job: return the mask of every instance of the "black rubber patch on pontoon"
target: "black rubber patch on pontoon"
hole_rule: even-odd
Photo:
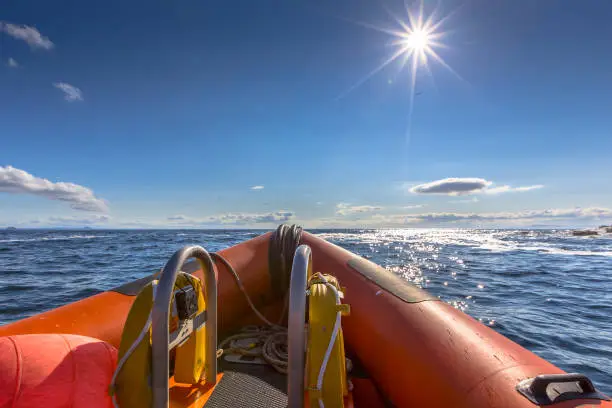
[[[416,303],[431,300],[439,300],[438,298],[410,283],[382,267],[361,257],[354,257],[347,262],[348,266],[368,279],[383,289],[407,303]]]
[[[209,408],[231,408],[235,407],[256,408],[286,408],[288,402],[286,392],[286,376],[279,373],[269,366],[251,364],[229,363],[223,361],[224,375],[216,386],[211,396],[204,407]]]
[[[159,274],[157,273],[150,275],[125,284],[108,291],[116,292],[124,295],[131,296],[137,296],[143,288],[155,278]],[[190,261],[185,264],[181,270],[187,273],[192,274],[200,269],[199,263],[196,261]]]

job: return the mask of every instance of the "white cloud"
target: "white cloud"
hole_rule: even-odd
[[[217,216],[208,217],[208,223],[233,224],[248,224],[271,223],[280,223],[288,221],[295,217],[295,213],[291,211],[275,211],[277,212],[263,213],[229,213]]]
[[[108,208],[104,200],[96,197],[91,189],[73,183],[61,182],[52,182],[46,179],[36,177],[22,170],[9,166],[4,167],[0,166],[0,192],[15,194],[27,194],[39,196],[54,200],[64,201],[69,203],[73,209],[83,211],[106,212]]]
[[[479,202],[479,199],[476,197],[472,197],[472,198],[457,200],[450,201],[450,203],[457,203],[462,204],[471,203],[475,203]]]
[[[561,209],[531,210],[516,212],[475,213],[456,213],[448,212],[400,215],[395,217],[403,218],[408,222],[420,221],[431,222],[450,222],[470,220],[473,221],[493,221],[516,220],[555,219],[579,219],[577,218],[592,219],[607,218],[612,217],[612,209],[595,207],[583,208],[578,207],[571,209]]]
[[[262,185],[257,185],[253,186],[249,189],[254,190],[260,190],[264,189],[264,186]]]
[[[416,194],[427,194],[448,195],[452,196],[484,193],[492,195],[511,192],[525,192],[537,189],[543,188],[543,185],[536,185],[516,187],[512,187],[508,185],[497,186],[493,186],[494,182],[480,178],[447,178],[427,183],[417,185],[410,188],[410,192]]]
[[[7,66],[13,68],[17,68],[19,67],[19,63],[14,59],[11,57],[9,57],[7,62]]]
[[[357,214],[368,213],[382,210],[384,207],[367,205],[354,206],[347,203],[340,203],[336,205],[336,215],[347,216]]]
[[[182,215],[176,215],[167,218],[167,221],[178,224],[197,225],[221,225],[219,224],[236,225],[273,224],[286,222],[295,218],[295,213],[291,211],[279,210],[279,211],[264,213],[228,213],[200,218],[190,217]]]
[[[309,220],[299,220],[299,222],[309,228],[391,228],[414,227],[483,227],[492,228],[500,226],[509,227],[553,224],[557,225],[573,225],[597,222],[612,222],[612,208],[587,207],[583,208],[533,210],[510,212],[473,213],[469,212],[435,212],[412,214],[399,213],[387,214],[369,214],[357,220],[340,216],[329,218],[321,218]]]
[[[0,32],[3,32],[16,39],[24,41],[32,48],[52,49],[55,45],[48,38],[43,36],[36,28],[25,25],[19,25],[6,22],[0,20]]]
[[[416,194],[434,194],[457,195],[480,192],[490,186],[493,182],[480,178],[448,178],[413,186],[409,191]]]
[[[506,185],[495,187],[489,188],[484,190],[484,193],[493,195],[502,193],[515,192],[525,192],[533,190],[540,189],[544,187],[543,185],[537,185],[518,187],[513,187]]]
[[[53,86],[59,89],[64,92],[64,99],[70,102],[77,101],[82,101],[83,99],[82,91],[78,88],[71,85],[67,83],[61,82],[53,83]]]
[[[190,220],[190,218],[186,216],[182,215],[174,215],[176,216],[171,216],[166,219],[169,221],[186,221]]]
[[[53,216],[43,220],[37,219],[30,221],[31,224],[36,224],[56,226],[87,226],[100,224],[104,224],[110,221],[111,217],[107,215],[94,215],[96,216],[86,217],[62,216]]]
[[[393,213],[389,214],[371,213],[360,214],[360,218],[341,216],[307,219],[297,219],[293,211],[278,211],[266,213],[228,213],[202,217],[192,217],[180,214],[162,219],[111,219],[106,215],[98,215],[91,217],[51,217],[45,220],[33,220],[28,223],[32,225],[69,226],[103,225],[134,228],[173,228],[262,227],[274,226],[284,222],[294,221],[308,228],[393,228],[438,227],[467,228],[480,227],[484,228],[546,226],[569,226],[606,224],[612,221],[612,208],[589,207],[585,208],[565,208],[508,212],[491,212],[487,213],[455,212]]]
[[[530,186],[526,186],[513,188],[512,191],[521,192],[529,191],[537,189],[540,189],[544,187],[544,185],[534,185]]]
[[[404,209],[416,209],[425,207],[425,205],[423,204],[418,204],[416,205],[411,205],[401,207]]]

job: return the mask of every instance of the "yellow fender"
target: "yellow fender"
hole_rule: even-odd
[[[115,394],[121,408],[151,407],[153,402],[151,384],[151,355],[152,351],[151,340],[151,327],[125,362],[116,377],[114,387],[110,390],[110,394]],[[174,372],[175,382],[194,384],[198,383],[202,376],[205,360],[205,335],[206,325],[193,333],[186,342],[176,348],[175,355]],[[135,300],[126,319],[119,349],[118,357],[120,361],[137,340],[148,320],[153,304],[153,289],[158,281],[153,281],[143,288]],[[175,291],[188,286],[192,286],[197,294],[198,302],[198,314],[205,310],[205,301],[200,280],[193,276],[182,273],[176,278]],[[173,298],[170,316],[169,328],[172,332],[177,328],[178,320],[176,315]]]
[[[317,384],[325,354],[332,339],[332,333],[339,311],[343,315],[349,315],[349,305],[343,304],[337,304],[336,294],[327,284],[333,285],[340,293],[340,288],[336,279],[330,275],[322,275],[318,273],[312,276],[309,282],[309,318],[307,364],[308,401],[311,408],[318,408],[320,398],[326,408],[342,408],[344,398],[348,393],[344,344],[342,330],[340,326],[324,372],[322,385],[319,390]]]

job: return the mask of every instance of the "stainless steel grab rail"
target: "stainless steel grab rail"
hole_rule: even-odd
[[[169,352],[170,348],[169,319],[170,308],[176,279],[185,261],[191,258],[196,258],[199,262],[204,274],[204,286],[206,305],[206,358],[204,370],[207,382],[215,385],[217,376],[217,281],[214,262],[207,251],[199,246],[184,247],[173,255],[162,270],[154,295],[154,302],[152,310],[152,380],[153,408],[167,408],[169,404]],[[192,322],[191,326],[193,330],[197,329],[197,325]]]
[[[305,324],[306,312],[306,294],[308,277],[312,275],[312,256],[310,247],[306,245],[300,245],[297,249],[294,256],[290,279],[289,296],[288,329],[288,407],[295,408],[299,408],[303,407],[304,399],[304,388],[306,340]]]

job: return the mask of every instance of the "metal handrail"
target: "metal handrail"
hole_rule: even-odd
[[[152,310],[152,380],[153,408],[167,408],[169,404],[169,352],[170,348],[169,319],[170,307],[174,290],[175,282],[184,263],[191,258],[196,258],[200,264],[204,275],[204,285],[206,308],[206,357],[204,370],[207,382],[215,385],[217,376],[217,279],[214,262],[207,251],[199,246],[185,247],[174,253],[161,272],[154,296],[154,302]],[[197,326],[193,325],[193,330],[197,330]]]
[[[289,296],[288,329],[288,406],[294,408],[299,408],[303,407],[304,399],[304,381],[306,342],[305,322],[306,312],[306,294],[308,277],[312,275],[312,256],[310,247],[306,245],[300,245],[297,249],[294,256],[290,279]]]

